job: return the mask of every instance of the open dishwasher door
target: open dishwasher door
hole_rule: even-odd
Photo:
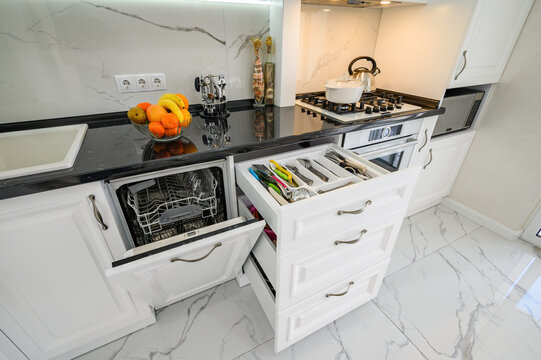
[[[225,159],[206,163],[163,170],[110,181],[109,187],[123,231],[123,244],[114,244],[112,267],[105,272],[108,278],[116,282],[154,308],[160,308],[234,278],[238,273],[265,226],[265,222],[237,215],[236,196],[233,177],[231,176],[232,166]]]

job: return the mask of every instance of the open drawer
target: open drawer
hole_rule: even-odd
[[[335,229],[351,228],[365,221],[377,218],[407,206],[419,171],[418,167],[405,169],[391,173],[353,153],[333,144],[329,144],[280,154],[275,156],[259,158],[237,163],[235,167],[237,183],[279,237],[276,249],[279,257],[301,249],[322,239],[331,239],[335,233]],[[253,164],[268,164],[271,159],[286,167],[295,166],[303,176],[313,179],[313,186],[308,186],[303,180],[294,174],[293,179],[302,187],[307,187],[312,196],[306,199],[281,205],[271,194],[249,171]],[[355,164],[365,167],[372,178],[362,181],[322,156],[329,150],[334,151]],[[306,158],[314,160],[313,167],[328,177],[330,181],[324,182],[299,165],[298,158]],[[318,166],[318,162],[326,167]]]

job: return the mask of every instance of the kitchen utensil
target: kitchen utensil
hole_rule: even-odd
[[[328,192],[341,188],[354,184],[354,182],[349,182],[349,183],[335,187],[335,188],[324,190],[317,190],[318,194],[323,194],[327,192]]]
[[[295,167],[290,165],[286,166],[300,179],[305,183],[310,186],[313,184],[313,180],[310,179],[305,176],[299,172],[299,170]]]
[[[290,173],[283,167],[275,161],[271,159],[271,160],[268,161],[275,166],[277,170],[278,170],[287,175],[288,177],[288,181],[292,182],[292,177],[291,173]]]
[[[343,78],[329,80],[325,84],[326,91],[325,92],[326,99],[330,102],[342,104],[348,104],[355,103],[359,101],[366,86],[360,81],[352,78],[348,76],[341,77]]]
[[[324,156],[328,159],[334,162],[348,171],[358,176],[364,180],[371,178],[371,175],[367,171],[366,166],[359,164],[354,163],[340,154],[332,150],[328,150]]]
[[[350,63],[348,67],[348,72],[350,76],[354,79],[359,81],[363,84],[365,92],[371,92],[374,85],[374,77],[382,71],[377,67],[376,62],[373,58],[366,56],[361,56],[353,59]],[[353,64],[360,60],[366,60],[372,63],[372,67],[369,71],[366,67],[358,67],[353,70]]]
[[[309,159],[300,158],[296,160],[308,170],[311,172],[323,181],[326,182],[328,181],[328,177],[321,173],[315,169],[313,167]]]
[[[196,77],[194,83],[196,91],[201,93],[203,103],[202,103],[204,115],[211,116],[222,116],[227,114],[226,105],[226,96],[225,91],[226,81],[224,75],[210,75]]]
[[[330,169],[326,166],[320,162],[314,159],[313,161],[317,164],[337,177],[341,177],[341,176],[337,174],[332,170]]]
[[[269,192],[274,199],[277,200],[280,205],[287,205],[288,203],[279,193],[278,191],[269,186],[268,189]]]

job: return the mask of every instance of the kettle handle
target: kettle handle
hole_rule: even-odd
[[[353,64],[359,60],[365,59],[366,60],[372,63],[372,68],[370,71],[373,75],[377,75],[373,73],[377,71],[378,74],[379,72],[379,68],[377,68],[376,63],[376,61],[371,57],[365,56],[361,56],[353,59],[350,63],[348,67],[348,73],[351,75],[353,75]]]

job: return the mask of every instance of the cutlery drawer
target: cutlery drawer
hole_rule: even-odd
[[[375,297],[379,291],[389,260],[385,260],[352,276],[346,277],[332,285],[320,291],[310,298],[294,307],[286,311],[278,313],[275,331],[276,331],[275,350],[280,351],[347,313]]]
[[[345,228],[335,236],[321,239],[318,243],[301,251],[284,256],[280,258],[280,290],[278,294],[278,302],[279,310],[292,306],[333,284],[339,279],[349,276],[389,258],[390,256],[407,208],[404,207],[394,213],[370,222],[355,225],[350,228]]]
[[[277,252],[279,256],[298,250],[323,238],[332,238],[336,229],[347,228],[384,215],[407,205],[420,168],[410,168],[391,173],[350,152],[333,144],[313,147],[281,154],[276,156],[260,158],[237,163],[235,167],[237,183],[262,215],[267,223],[278,234]],[[357,180],[354,184],[285,205],[280,205],[271,195],[253,176],[249,171],[252,164],[267,164],[271,158],[282,164],[286,164],[298,158],[313,158],[325,153],[327,149],[331,149],[357,163],[365,166],[374,177],[366,181]],[[335,183],[343,184],[345,179],[336,179]],[[320,184],[318,188],[326,188]]]

